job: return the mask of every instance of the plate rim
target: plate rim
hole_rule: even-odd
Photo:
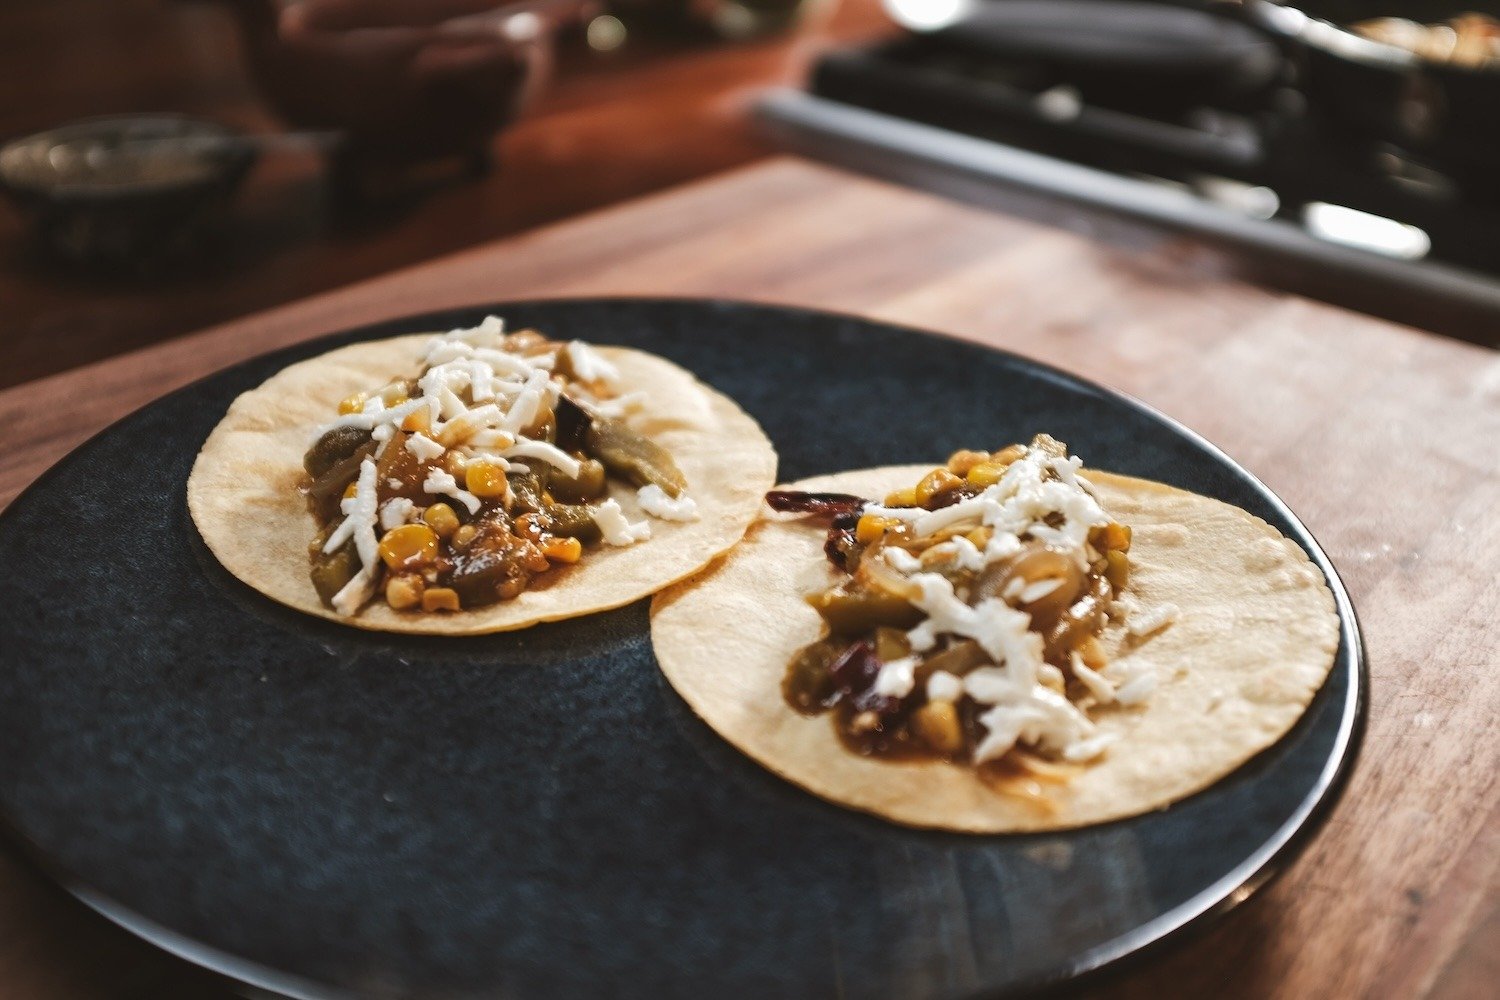
[[[1275,491],[1211,440],[1132,393],[1021,353],[957,334],[850,311],[727,296],[610,295],[529,297],[450,306],[380,319],[321,333],[253,355],[204,374],[132,408],[69,449],[14,496],[0,512],[0,530],[22,500],[42,486],[99,437],[151,407],[280,354],[314,357],[338,345],[400,335],[402,325],[428,324],[433,332],[447,327],[457,318],[560,305],[697,307],[818,315],[951,342],[997,355],[1060,380],[1117,399],[1165,425],[1239,477],[1292,527],[1333,593],[1340,637],[1334,669],[1347,662],[1349,679],[1333,747],[1314,784],[1294,813],[1243,862],[1189,899],[1128,932],[1077,955],[1069,967],[993,991],[965,994],[974,998],[1052,993],[1063,987],[1097,985],[1217,922],[1268,886],[1300,856],[1343,797],[1362,750],[1369,700],[1369,672],[1362,626],[1342,578],[1318,538]],[[0,806],[0,838],[9,856],[122,930],[175,957],[222,978],[293,1000],[347,1000],[359,994],[259,963],[175,931],[90,886],[23,833]]]

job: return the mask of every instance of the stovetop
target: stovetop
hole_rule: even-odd
[[[816,67],[809,87],[814,96],[1081,164],[1121,176],[1165,182],[1249,219],[1272,219],[1293,224],[1315,237],[1400,260],[1437,261],[1500,276],[1500,202],[1490,185],[1463,182],[1385,145],[1360,139],[1313,115],[1289,80],[1280,78],[1249,93],[1205,103],[1140,95],[1122,88],[1079,85],[1054,71],[952,45],[936,37],[914,36],[825,56]]]

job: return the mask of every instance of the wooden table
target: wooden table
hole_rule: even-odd
[[[1142,237],[1126,248],[784,158],[244,319],[178,341],[0,392],[0,504],[89,434],[171,388],[245,357],[354,324],[421,310],[517,297],[628,293],[734,296],[851,311],[947,331],[1028,354],[1135,394],[1207,435],[1266,481],[1301,515],[1341,570],[1360,611],[1369,647],[1372,701],[1365,748],[1345,798],[1302,858],[1280,879],[1213,929],[1125,973],[1099,993],[1112,997],[1479,997],[1500,981],[1495,945],[1500,939],[1500,806],[1494,777],[1500,757],[1500,681],[1493,664],[1500,633],[1500,464],[1500,357],[1490,351],[1237,282],[1218,273],[1212,253],[1175,237]],[[9,862],[0,862],[0,995],[27,998],[220,995],[195,972],[140,945]]]

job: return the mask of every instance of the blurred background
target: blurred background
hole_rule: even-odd
[[[461,0],[12,0],[0,6],[0,169],[0,342],[0,386],[10,385],[750,161],[766,152],[749,127],[748,103],[764,84],[797,81],[818,48],[888,29],[878,0],[531,0],[519,3]]]
[[[1265,278],[1369,311],[1485,340],[1500,309],[1500,197],[1497,193],[1500,24],[1486,4],[1141,0],[10,0],[0,11],[0,388],[792,149],[899,180],[1097,232],[1108,216],[1192,231],[1232,246]],[[1016,191],[1045,195],[1051,208],[1020,204]]]

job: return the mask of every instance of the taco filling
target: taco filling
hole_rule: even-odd
[[[787,666],[781,689],[787,704],[802,714],[831,713],[841,742],[857,754],[888,758],[934,758],[974,765],[982,778],[1013,777],[1020,766],[1032,773],[1058,773],[1047,765],[1082,763],[1102,755],[1112,739],[1092,722],[1089,710],[1108,703],[1133,706],[1148,699],[1156,681],[1149,668],[1115,669],[1099,640],[1111,617],[1123,617],[1122,597],[1129,586],[1130,527],[1111,516],[1062,443],[1040,434],[1027,446],[1013,445],[992,453],[961,451],[913,485],[877,501],[844,494],[773,491],[766,496],[773,510],[821,515],[830,519],[824,553],[840,575],[836,583],[807,597],[827,628],[825,636],[797,651]],[[1171,607],[1140,614],[1128,627],[1148,633],[1167,625]]]
[[[695,578],[658,593],[652,603],[652,644],[662,671],[687,704],[728,742],[774,773],[829,801],[912,826],[979,833],[1064,829],[1140,814],[1205,789],[1281,738],[1296,723],[1330,673],[1341,633],[1334,597],[1306,551],[1262,519],[1222,501],[1154,482],[1081,467],[1056,440],[1043,437],[993,453],[958,453],[943,467],[909,465],[850,470],[802,480],[767,495],[773,507],[794,514],[763,516],[727,556]]]
[[[624,392],[618,369],[583,341],[557,342],[529,329],[507,335],[493,316],[477,327],[431,338],[422,354],[419,375],[396,378],[343,399],[316,433],[303,459],[302,493],[319,528],[308,549],[311,581],[322,603],[344,617],[355,615],[374,598],[395,610],[422,613],[455,612],[511,600],[567,566],[587,561],[597,546],[630,546],[652,536],[648,520],[632,521],[608,491],[610,478],[635,488],[640,509],[655,518],[683,521],[699,516],[686,479],[666,448],[627,427],[626,416],[638,398]]]

